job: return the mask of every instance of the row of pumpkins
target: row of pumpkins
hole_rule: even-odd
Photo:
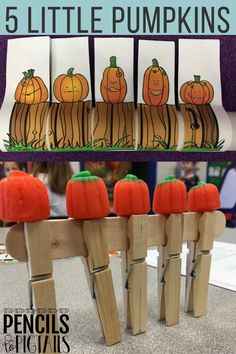
[[[143,85],[143,99],[146,104],[152,106],[162,106],[167,103],[169,96],[169,80],[166,71],[159,65],[158,60],[154,58],[150,67],[148,67],[144,74]],[[82,101],[88,96],[89,90],[89,85],[87,79],[82,75],[78,73],[74,73],[74,68],[70,68],[67,72],[67,74],[63,74],[57,77],[54,83],[53,88],[54,95],[59,102],[77,102]],[[105,69],[103,74],[103,78],[101,82],[100,89],[104,102],[114,104],[122,103],[126,97],[127,91],[127,84],[124,72],[117,64],[117,58],[113,55],[110,59],[110,66]],[[46,85],[40,77],[34,75],[35,70],[31,69],[24,72],[24,76],[17,86],[15,93],[15,101],[26,104],[36,104],[44,102],[48,99],[48,91]],[[214,90],[210,82],[201,79],[200,75],[194,75],[194,81],[189,81],[183,84],[180,90],[181,99],[186,103],[198,105],[208,104],[213,100],[214,94]]]
[[[0,220],[12,222],[16,222],[37,221],[47,219],[50,215],[50,210],[47,190],[44,184],[38,179],[22,171],[13,171],[12,175],[0,181]],[[185,212],[186,210],[200,213],[214,211],[220,207],[220,199],[218,190],[215,185],[211,184],[201,183],[191,189],[187,195],[185,184],[181,181],[169,176],[160,182],[155,188],[152,210],[158,214],[169,215],[173,213],[178,214]],[[110,212],[110,205],[107,190],[103,180],[87,171],[83,171],[74,175],[67,185],[66,193],[67,211],[69,217],[80,220],[95,219],[106,217]],[[116,183],[114,189],[114,209],[117,215],[125,217],[132,215],[136,215],[147,214],[150,210],[150,199],[149,190],[147,184],[133,175],[129,174],[123,179]]]

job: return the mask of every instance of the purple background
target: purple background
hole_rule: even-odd
[[[9,153],[4,156],[4,153],[0,153],[0,160],[9,159],[9,158],[19,160],[46,159],[61,160],[65,159],[72,160],[105,160],[134,160],[138,161],[159,160],[178,160],[185,159],[192,160],[194,155],[194,160],[231,160],[236,159],[236,155],[232,153],[177,153],[173,152],[169,153],[151,152],[117,152],[111,151],[113,152],[69,153],[35,153],[31,154],[27,153]],[[137,61],[138,39],[163,40],[174,40],[176,43],[176,64],[178,61],[178,38],[199,38],[220,39],[221,49],[221,69],[222,95],[224,108],[229,111],[236,111],[236,36],[179,36],[136,36],[135,39],[135,45],[134,68],[136,67]],[[0,36],[0,106],[4,98],[6,77],[6,64],[7,42],[8,38],[17,38],[12,36]],[[93,68],[94,64],[93,55],[93,37],[90,37],[91,66],[92,70],[92,81],[93,79]],[[134,70],[134,84],[136,88],[136,81],[137,73],[135,69]],[[178,76],[178,65],[176,65],[176,79]],[[176,93],[177,91],[177,81],[176,83]],[[201,56],[205,56],[203,52]]]

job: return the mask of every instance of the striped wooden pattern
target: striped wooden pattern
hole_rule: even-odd
[[[179,136],[179,129],[176,108],[174,105],[152,106],[144,104],[138,104],[138,147],[144,149],[152,149],[165,150],[170,149],[175,150],[178,144]]]
[[[92,111],[92,101],[86,101],[84,102],[62,103],[52,103],[53,107],[49,119],[49,143],[51,149],[56,148],[68,148],[66,147],[76,148],[88,146],[90,143],[92,149],[92,133],[91,129]]]
[[[94,130],[93,132],[94,148],[108,148],[110,147],[125,148],[125,147],[133,149],[135,144],[135,110],[134,103],[127,103],[109,104],[102,102],[96,104],[94,119]]]
[[[29,105],[20,103],[15,103],[11,114],[9,132],[10,136],[19,143],[21,142],[23,146],[30,146],[35,149],[40,148],[46,149],[46,128],[48,115],[50,114],[50,105],[48,101],[43,103],[33,105]]]
[[[51,103],[47,102],[34,105],[28,105],[19,103],[15,103],[12,112],[10,122],[9,134],[17,143],[21,142],[24,147],[30,146],[34,149],[42,148],[45,150],[57,148],[65,148],[69,147],[74,148],[87,146],[90,144],[92,150],[92,130],[91,126],[92,114],[92,101],[87,101],[85,102],[63,103]]]
[[[184,148],[210,148],[209,144],[214,145],[218,144],[219,136],[219,129],[217,119],[211,105],[201,105],[201,106],[189,104],[181,104],[180,107],[182,115],[184,120],[185,132],[185,141]]]

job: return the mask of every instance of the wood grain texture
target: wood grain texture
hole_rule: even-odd
[[[184,144],[184,148],[210,148],[210,144],[217,145],[219,138],[219,129],[217,119],[211,105],[204,105],[200,106],[189,104],[181,104],[180,109],[183,117],[185,130]]]
[[[174,105],[164,105],[159,107],[151,106],[143,104],[138,104],[138,147],[145,149],[154,149],[163,150],[170,149],[175,150],[178,144],[179,138],[179,129],[176,108]]]
[[[92,101],[88,101],[84,102],[64,103],[52,103],[46,102],[34,105],[28,105],[19,103],[15,103],[12,112],[10,121],[9,134],[17,143],[21,142],[24,147],[30,146],[34,149],[41,148],[45,150],[57,148],[79,148],[92,146]]]
[[[101,102],[96,103],[94,119],[94,130],[93,132],[94,148],[107,148],[112,147],[123,148],[125,147],[133,149],[135,144],[135,110],[134,103],[127,103],[109,104]]]
[[[81,256],[87,257],[88,253],[82,234],[82,222],[71,219],[66,220],[59,220],[41,221],[40,225],[48,224],[49,228],[48,236],[53,259],[58,259],[70,257]],[[127,234],[127,218],[117,217],[109,217],[101,220],[101,226],[105,239],[106,237],[109,252],[116,251],[127,251],[129,246]],[[6,236],[5,243],[8,253],[14,258],[23,262],[27,262],[27,253],[24,236],[24,223],[18,223],[10,228]],[[166,245],[166,240],[165,229],[166,219],[163,215],[149,215],[147,225],[147,247]],[[199,213],[184,213],[183,216],[183,242],[196,241],[199,236],[199,232],[193,228],[199,218]],[[225,218],[223,213],[219,211],[215,211],[216,217],[214,238],[220,237],[225,227]]]
[[[119,318],[114,289],[112,278],[111,270],[107,269],[106,270],[95,273],[95,285],[96,299],[98,308],[98,312],[100,317],[107,345],[113,345],[121,341],[121,334]]]
[[[10,137],[14,139],[18,143],[20,143],[24,146],[30,146],[35,149],[42,148],[47,151],[46,137],[47,131],[47,121],[50,114],[50,102],[45,102],[33,105],[28,105],[20,103],[15,103],[11,114],[9,130]]]
[[[41,222],[30,222],[24,224],[25,241],[28,257],[28,268],[30,277],[40,276],[50,274],[54,271],[53,270],[52,257],[50,244],[48,236],[49,229],[49,225],[45,223],[41,225]]]
[[[65,148],[69,147],[73,148],[80,147],[84,147],[90,144],[92,149],[92,134],[91,130],[92,116],[92,101],[88,101],[84,102],[60,103],[59,102],[56,113],[56,119],[52,118],[51,125],[54,129],[56,138],[56,142],[54,144],[51,148],[55,147],[60,148]]]

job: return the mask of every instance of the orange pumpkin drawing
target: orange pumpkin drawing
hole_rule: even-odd
[[[143,99],[147,105],[154,106],[161,106],[166,104],[168,100],[169,96],[169,80],[166,72],[163,68],[159,66],[158,60],[154,58],[152,61],[152,66],[148,67],[144,74],[143,87]]]
[[[110,67],[106,68],[103,74],[103,78],[100,86],[101,94],[104,100],[104,102],[113,104],[122,103],[124,100],[126,96],[127,92],[127,84],[125,78],[124,71],[119,67],[117,67],[117,59],[115,56],[111,56],[113,57],[110,57]]]
[[[206,80],[201,80],[201,76],[197,75],[194,75],[194,81],[189,81],[183,84],[180,90],[180,95],[183,102],[186,103],[197,105],[203,105],[210,104],[212,101],[214,97],[214,89],[210,82]]]
[[[15,100],[20,103],[31,105],[34,104],[38,104],[44,102],[48,99],[48,91],[46,86],[44,82],[40,77],[36,76],[34,76],[35,71],[34,69],[30,69],[30,70],[23,72],[24,77],[23,78],[19,83],[17,86],[15,93]]]
[[[74,72],[73,74],[74,68],[69,68],[66,74],[59,75],[56,79],[53,87],[54,95],[58,101],[70,103],[71,102],[78,102],[82,101],[88,96],[89,90],[89,85],[87,79],[82,75],[78,73],[74,74]]]

